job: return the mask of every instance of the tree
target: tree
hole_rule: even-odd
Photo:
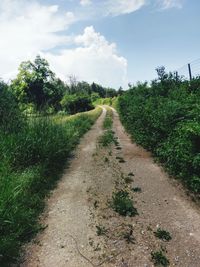
[[[168,78],[168,75],[165,71],[165,67],[163,66],[159,66],[161,67],[157,67],[156,70],[158,77],[159,80],[162,81]]]
[[[50,70],[48,62],[42,58],[38,55],[34,61],[35,62],[28,61],[22,62],[19,68],[19,72],[16,79],[12,81],[11,87],[17,98],[20,103],[27,104],[34,104],[37,110],[42,110],[51,104],[54,105],[57,103],[59,103],[64,93],[64,87],[60,80],[56,78],[54,73]]]
[[[18,106],[13,95],[12,94],[9,90],[9,88],[7,84],[5,84],[1,79],[0,82],[0,130],[5,132],[9,132],[17,130],[19,130],[19,128],[22,123],[22,117]]]

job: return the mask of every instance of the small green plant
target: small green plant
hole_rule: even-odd
[[[105,157],[104,160],[105,163],[108,163],[109,161],[108,157]]]
[[[152,259],[153,261],[155,266],[162,266],[166,267],[169,266],[169,261],[166,257],[161,250],[160,251],[156,251],[151,253]]]
[[[133,182],[133,179],[130,177],[128,176],[124,178],[125,183],[129,184]]]
[[[134,172],[131,172],[127,175],[130,176],[136,176],[132,173]]]
[[[160,228],[159,227],[155,233],[154,231],[154,235],[158,238],[163,240],[164,241],[170,241],[172,238],[169,232]]]
[[[135,187],[131,189],[134,193],[135,192],[141,193],[142,191],[140,187]]]
[[[96,226],[97,231],[96,229],[96,231],[98,236],[101,236],[106,234],[107,233],[107,229],[103,226],[99,225],[100,226]]]
[[[111,109],[108,109],[106,115],[106,116],[103,123],[103,128],[107,130],[112,128],[113,121],[112,118],[113,114]]]
[[[123,216],[128,216],[132,217],[136,215],[138,215],[137,209],[133,206],[133,201],[130,199],[129,194],[127,191],[119,190],[121,191],[115,192],[113,193],[112,200],[112,208],[118,213]]]
[[[114,134],[112,130],[107,130],[99,139],[99,144],[103,146],[104,147],[106,147],[110,145],[114,142]]]
[[[115,158],[119,160],[119,163],[125,163],[126,161],[121,157],[118,156]]]
[[[128,231],[125,232],[123,236],[127,243],[131,243],[134,244],[135,243],[135,239],[133,235],[133,228],[131,225],[128,230]]]
[[[104,121],[103,124],[103,128],[106,129],[111,129],[112,128],[113,120],[112,122],[112,118],[113,117],[107,116]]]

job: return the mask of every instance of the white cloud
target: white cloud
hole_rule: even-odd
[[[34,57],[39,51],[48,50],[60,45],[66,44],[69,40],[69,37],[57,33],[68,28],[69,25],[75,20],[73,13],[69,12],[64,14],[59,14],[58,6],[54,5],[46,6],[34,1],[16,0],[1,0],[0,5],[0,34],[1,38],[0,45],[0,75],[4,78],[8,78],[15,73],[20,62]]]
[[[90,82],[94,81],[101,84],[105,86],[112,86],[117,88],[121,85],[127,85],[127,62],[125,58],[121,57],[117,54],[116,47],[115,43],[109,43],[105,38],[105,37],[96,32],[92,26],[89,27],[86,27],[83,34],[75,37],[74,41],[79,47],[72,49],[66,49],[62,51],[59,55],[54,55],[50,53],[45,54],[46,58],[47,58],[51,65],[57,72],[61,78],[66,80],[69,75],[75,75],[80,80],[84,80]]]
[[[182,4],[183,0],[159,0],[159,5],[160,5],[162,9],[178,8],[182,8]]]
[[[92,4],[92,1],[90,0],[81,0],[80,3],[82,6],[88,6]]]
[[[117,16],[123,14],[128,14],[133,12],[139,9],[146,4],[146,0],[118,0],[112,1],[114,0],[107,0],[109,1],[105,1],[104,5],[105,7],[105,11],[107,15]]]
[[[99,82],[105,85],[118,87],[126,82],[126,72],[127,64],[126,59],[117,55],[116,44],[111,44],[101,35],[94,30],[93,27],[87,27],[83,34],[72,38],[66,34],[60,34],[64,31],[75,21],[74,14],[70,12],[64,13],[60,11],[58,5],[43,5],[36,1],[16,0],[1,0],[0,5],[0,32],[1,36],[0,47],[0,76],[6,80],[15,77],[19,64],[24,60],[33,60],[38,53],[42,54],[50,63],[53,70],[62,78],[66,80],[68,75],[73,74],[78,76],[80,80],[85,80],[90,82],[94,81]],[[69,43],[75,47],[68,50]],[[53,53],[56,47],[57,54]]]

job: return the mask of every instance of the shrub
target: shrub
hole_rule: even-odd
[[[93,109],[92,101],[90,97],[87,95],[70,95],[66,94],[63,98],[61,102],[61,105],[63,109],[64,110],[69,114],[74,114],[80,112],[87,111]]]
[[[200,114],[200,78],[194,79],[190,84],[186,81],[182,81],[171,74],[164,73],[163,69],[158,71],[159,75],[159,79],[152,82],[149,87],[146,83],[137,85],[129,90],[119,97],[117,106],[120,116],[122,122],[132,137],[136,142],[152,152],[167,168],[171,174],[181,178],[184,182],[193,192],[200,193]]]
[[[12,94],[9,90],[9,88],[4,82],[0,81],[0,130],[6,133],[18,130],[21,127],[22,123],[22,116],[20,112],[19,108]]]

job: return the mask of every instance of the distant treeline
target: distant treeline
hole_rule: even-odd
[[[150,86],[146,83],[140,83],[126,91],[118,100],[118,108],[120,115],[122,121],[134,140],[152,152],[165,165],[169,172],[182,180],[192,192],[200,193],[200,76],[191,81],[187,81],[180,77],[172,73],[166,73],[164,67],[157,68],[158,78],[151,82]]]
[[[55,73],[52,72],[47,61],[39,56],[37,56],[34,62],[28,61],[22,62],[20,65],[17,77],[11,81],[10,85],[6,85],[3,81],[0,81],[2,87],[6,88],[18,104],[21,110],[27,113],[32,113],[43,112],[49,114],[60,112],[71,114],[92,109],[93,107],[93,102],[100,98],[112,98],[123,92],[121,88],[117,91],[112,88],[107,88],[95,83],[90,84],[83,81],[77,81],[76,76],[70,76],[67,83],[56,77]]]

